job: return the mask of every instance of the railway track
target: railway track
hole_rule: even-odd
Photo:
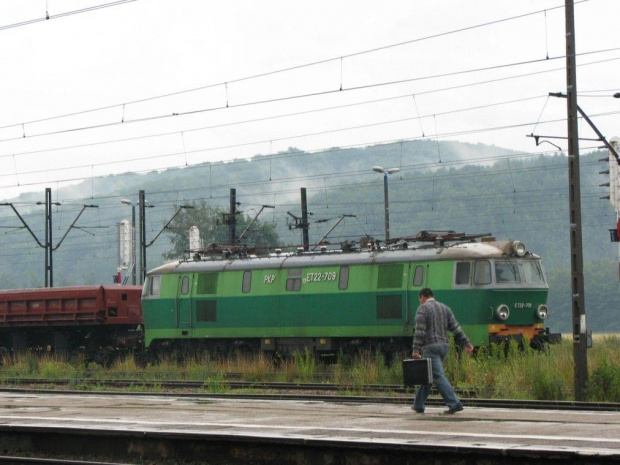
[[[395,385],[375,385],[351,386],[322,383],[304,383],[228,381],[217,380],[195,381],[147,381],[143,380],[41,379],[4,380],[0,392],[55,393],[60,392],[82,394],[86,392],[111,395],[149,395],[221,398],[239,398],[269,400],[293,400],[350,403],[369,403],[410,404],[413,394],[412,390]],[[620,403],[563,401],[547,400],[524,400],[481,398],[476,396],[471,396],[471,392],[461,391],[460,396],[465,404],[472,407],[601,411],[620,411]],[[435,392],[428,400],[428,405],[444,405]],[[106,388],[113,390],[86,390],[85,387]],[[69,388],[79,386],[78,390]]]
[[[0,456],[0,464],[9,464],[14,465],[18,464],[39,465],[120,465],[122,462],[108,462],[77,460],[72,460],[65,458],[60,459],[35,457],[15,456]]]

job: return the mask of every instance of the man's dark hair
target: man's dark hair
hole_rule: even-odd
[[[429,288],[424,288],[419,291],[419,297],[423,297],[427,298],[434,297],[434,295],[431,289]]]

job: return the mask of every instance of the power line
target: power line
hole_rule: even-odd
[[[52,135],[66,134],[96,129],[126,125],[199,114],[232,108],[239,108],[308,98],[376,88],[433,79],[457,76],[467,74],[482,72],[553,61],[567,58],[564,56],[557,56],[548,58],[506,63],[498,65],[470,69],[412,78],[401,79],[340,89],[334,89],[253,101],[232,105],[222,105],[206,108],[138,118],[130,120],[124,119],[112,122],[35,134],[26,134],[25,127],[28,123],[13,124],[9,126],[0,127],[0,129],[11,127],[22,126],[24,130],[23,135],[5,139],[0,139],[0,143],[5,142]],[[620,47],[580,53],[576,56],[583,56],[620,50]]]
[[[122,4],[133,2],[138,0],[119,0],[114,2],[98,5],[77,10],[70,11],[53,15],[45,14],[47,16],[16,23],[0,26],[0,31],[29,25],[44,21],[56,19],[77,14],[85,13],[97,10],[121,5]]]
[[[154,156],[141,157],[130,159],[125,159],[124,162],[136,162],[177,156],[183,154],[192,154],[225,149],[245,147],[253,145],[263,144],[267,142],[295,139],[348,130],[374,126],[381,124],[389,124],[385,122],[368,125],[299,135],[274,138],[267,140],[255,141],[239,144],[197,149],[189,151],[168,153]],[[457,131],[439,134],[435,134],[433,138],[437,139],[511,129],[531,126],[535,123],[528,122],[517,124]],[[16,173],[19,175],[34,174],[42,172],[61,171],[87,168],[112,164],[119,165],[119,161],[112,162],[92,163],[84,165],[66,167],[62,168],[48,169],[41,171],[35,170],[35,171]],[[17,186],[21,187],[38,185],[52,182],[71,182],[89,179],[97,179],[109,176],[107,175],[58,179],[52,181],[36,182],[29,183],[21,182]],[[397,142],[423,140],[429,140],[432,138],[419,136],[390,142]],[[204,163],[179,166],[176,168],[185,169],[195,167],[205,167]],[[613,115],[620,113],[620,111],[597,114],[592,114],[591,118]],[[560,122],[566,119],[549,120],[537,123],[539,124],[546,124]],[[152,167],[146,169],[133,171],[132,174],[152,171]],[[0,186],[0,189],[16,187],[17,185]],[[8,174],[3,176],[13,176],[16,174]],[[417,119],[415,118],[409,118],[405,120]]]
[[[410,40],[344,55],[298,65],[226,81],[159,95],[87,110],[24,122],[11,124],[6,126],[0,126],[1,129],[36,123],[73,116],[81,115],[92,112],[100,111],[123,106],[135,104],[207,89],[259,78],[287,72],[353,57],[376,52],[392,48],[432,39],[446,36],[484,27],[543,13],[554,10],[563,8],[562,4],[558,6],[514,16],[444,32]],[[587,2],[590,0],[579,0],[575,4]],[[115,3],[122,3],[136,0],[123,0]]]

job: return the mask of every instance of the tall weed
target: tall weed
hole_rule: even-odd
[[[292,354],[293,356],[294,362],[298,372],[300,380],[307,382],[312,381],[317,370],[317,364],[315,356],[306,348],[303,353],[296,351]]]

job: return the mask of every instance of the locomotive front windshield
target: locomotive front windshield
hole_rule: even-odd
[[[455,267],[454,282],[456,286],[480,286],[497,284],[510,286],[515,285],[531,284],[535,287],[547,285],[541,261],[538,259],[500,259],[498,260],[482,260],[457,262]]]
[[[545,279],[540,260],[510,260],[508,261],[495,261],[495,280],[497,284],[508,283],[520,283],[545,284]]]

